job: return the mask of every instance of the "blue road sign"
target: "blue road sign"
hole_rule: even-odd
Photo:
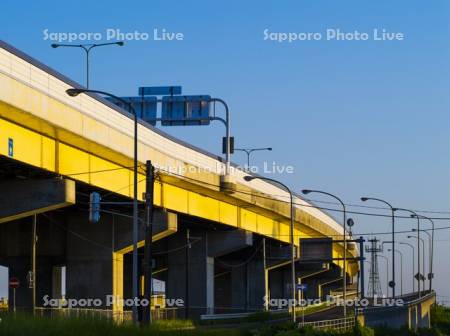
[[[89,221],[93,223],[97,223],[100,219],[100,207],[101,197],[99,193],[97,192],[93,192],[90,194],[89,213]]]
[[[12,138],[9,138],[8,141],[8,155],[11,157],[15,156],[14,155],[14,142]]]
[[[307,289],[307,284],[297,284],[296,287],[297,290],[302,291],[306,291]]]
[[[166,96],[162,97],[162,125],[167,126],[201,125],[210,125],[210,103],[211,97],[208,95],[197,95],[195,96]]]
[[[142,95],[146,96],[147,95],[181,95],[182,91],[182,87],[180,86],[160,86],[158,87],[139,87],[138,94],[142,96]]]
[[[149,96],[141,97],[120,97],[132,105],[136,112],[138,117],[139,118],[147,122],[152,125],[156,125],[157,109],[157,97]],[[128,104],[124,104],[124,103],[113,98],[107,97],[106,99],[110,101],[116,105],[130,112],[131,114]]]

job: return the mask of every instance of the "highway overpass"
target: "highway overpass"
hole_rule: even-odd
[[[101,297],[112,294],[118,297],[131,297],[131,206],[126,204],[105,206],[99,223],[89,223],[87,213],[90,192],[99,191],[103,201],[128,202],[133,194],[133,120],[130,114],[97,95],[85,94],[70,98],[65,92],[68,88],[81,86],[4,42],[0,42],[0,191],[0,264],[9,267],[9,274],[20,279],[22,284],[17,293],[17,306],[29,307],[32,303],[28,281],[31,264],[33,228],[35,222],[37,234],[36,306],[41,306],[45,294],[58,299],[64,291],[67,298]],[[289,198],[287,193],[275,185],[259,180],[247,182],[243,179],[246,173],[238,169],[232,169],[230,175],[235,187],[234,191],[224,189],[221,183],[225,165],[223,159],[175,138],[140,120],[138,128],[140,168],[138,194],[141,201],[145,186],[145,162],[150,159],[157,169],[157,178],[154,184],[156,213],[153,254],[155,258],[154,275],[163,285],[160,289],[166,297],[187,300],[189,316],[210,313],[263,310],[263,297],[280,298],[289,297]],[[297,196],[295,200],[295,218],[294,243],[299,248],[299,238],[326,237],[342,239],[342,227],[332,217]],[[302,261],[301,256],[297,261],[297,279],[304,277],[309,285],[307,296],[316,297],[341,286],[341,261],[313,263]],[[353,282],[358,268],[356,263],[349,262],[346,272],[349,283]],[[333,244],[333,258],[343,258],[343,244]],[[140,230],[139,254],[142,260],[144,234]],[[357,256],[357,249],[349,248],[348,257]],[[114,304],[113,311],[121,312],[124,307]],[[65,269],[65,286],[60,284]]]

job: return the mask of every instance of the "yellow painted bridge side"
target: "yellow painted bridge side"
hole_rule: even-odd
[[[133,173],[131,169],[122,167],[85,151],[57,141],[48,137],[0,118],[0,154],[30,165],[37,167],[110,191],[129,197],[133,194],[133,186],[132,181]],[[284,242],[289,242],[289,234],[288,221],[275,220],[271,218],[223,201],[161,181],[155,181],[155,205],[175,211],[237,227],[277,239]],[[138,194],[141,198],[145,188],[145,178],[144,174],[139,174]],[[13,150],[12,156],[10,156],[9,147],[10,140],[12,140]],[[300,236],[299,227],[295,227],[295,236]],[[301,237],[307,237],[304,232]]]

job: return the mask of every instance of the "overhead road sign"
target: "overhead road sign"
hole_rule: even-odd
[[[194,96],[166,96],[162,97],[162,109],[161,124],[164,126],[173,126],[196,125],[209,125],[211,120],[210,115],[210,106],[211,96],[207,95],[198,95]]]
[[[158,101],[157,97],[150,96],[140,97],[120,97],[127,102],[132,105],[135,111],[136,111],[137,117],[147,122],[152,125],[156,125],[157,111],[157,105]],[[109,97],[105,98],[125,110],[130,110],[128,105]]]
[[[165,95],[181,95],[182,91],[182,87],[180,86],[160,86],[156,87],[154,86],[152,87],[139,87],[138,94],[141,96]]]

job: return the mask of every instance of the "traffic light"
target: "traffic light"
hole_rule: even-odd
[[[222,153],[225,154],[226,154],[227,148],[227,139],[228,138],[224,137],[222,139]],[[230,146],[230,154],[234,154],[234,138],[233,136],[229,138]]]
[[[101,197],[99,193],[97,192],[93,192],[90,194],[89,213],[89,221],[93,223],[97,223],[100,219],[100,207]]]

